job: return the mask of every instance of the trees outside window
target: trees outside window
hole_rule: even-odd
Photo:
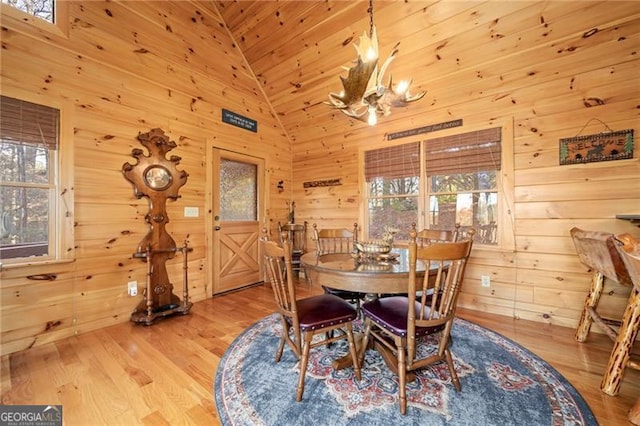
[[[54,8],[54,0],[2,0],[2,2],[7,4],[30,15],[40,18],[53,24],[55,19]]]
[[[0,259],[4,260],[38,256],[47,258],[55,256],[57,181],[56,182],[59,132],[59,110],[50,107],[2,96],[0,104],[1,109],[0,118]]]
[[[372,150],[365,152],[365,172],[367,207],[365,221],[369,238],[380,238],[386,225],[400,229],[396,237],[399,241],[408,239],[408,232],[412,223],[416,223],[420,228],[452,229],[459,223],[462,229],[473,227],[476,231],[476,243],[498,246],[499,201],[499,171],[501,167],[501,128],[489,129]]]

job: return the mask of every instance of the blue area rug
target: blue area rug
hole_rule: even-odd
[[[220,362],[215,379],[214,390],[217,409],[223,425],[401,425],[597,425],[597,421],[583,398],[557,371],[534,354],[501,335],[464,320],[456,319],[452,332],[453,338],[452,352],[462,387],[461,392],[455,392],[445,363],[418,371],[415,380],[407,385],[408,406],[406,416],[400,415],[397,395],[398,379],[387,367],[378,352],[367,350],[361,381],[356,380],[352,369],[336,371],[330,366],[333,360],[347,353],[346,342],[342,341],[328,349],[324,345],[311,350],[303,400],[296,403],[295,394],[299,371],[298,361],[287,346],[279,364],[274,361],[281,327],[278,317],[274,313],[252,325],[234,340]],[[354,328],[362,331],[362,323],[355,322]],[[426,351],[427,345],[421,345],[419,350]]]

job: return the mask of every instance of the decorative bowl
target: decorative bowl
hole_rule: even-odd
[[[359,253],[370,254],[385,254],[390,252],[392,248],[391,244],[387,244],[382,241],[364,241],[362,242],[357,242],[354,244]]]

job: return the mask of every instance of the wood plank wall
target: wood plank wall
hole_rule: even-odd
[[[29,24],[2,9],[2,90],[26,91],[43,98],[68,102],[73,106],[76,262],[0,271],[2,355],[126,320],[139,300],[126,295],[127,280],[145,281],[145,265],[130,256],[145,233],[146,201],[134,199],[132,187],[121,175],[122,163],[129,161],[136,134],[159,126],[179,145],[173,152],[183,158],[180,167],[190,175],[178,202],[168,204],[169,231],[178,243],[187,238],[195,250],[188,261],[192,300],[210,297],[206,193],[206,151],[214,145],[267,159],[267,216],[270,228],[287,217],[286,200],[296,201],[296,221],[348,227],[363,219],[359,159],[364,148],[386,144],[387,133],[463,118],[465,131],[509,122],[514,165],[511,219],[499,225],[511,231],[515,248],[502,250],[475,248],[460,303],[467,308],[571,327],[575,327],[589,283],[589,272],[578,262],[568,231],[572,226],[639,235],[638,228],[614,218],[617,213],[640,213],[640,166],[637,149],[633,160],[558,167],[558,138],[603,132],[602,121],[615,130],[632,128],[639,132],[640,13],[635,2],[457,2],[376,2],[376,19],[382,52],[388,52],[397,40],[403,44],[391,67],[394,78],[413,77],[415,89],[429,91],[423,101],[398,110],[374,128],[347,118],[323,104],[329,91],[338,91],[341,68],[355,58],[352,43],[368,26],[366,2],[176,1],[68,1],[68,36],[58,35]],[[260,131],[256,134],[221,123],[220,108],[227,108],[259,121]],[[611,287],[607,309],[617,312],[626,298],[623,290]],[[340,178],[341,186],[305,189],[302,182]],[[56,273],[56,282],[33,282],[24,277],[39,273]],[[200,207],[199,218],[183,218],[184,206]],[[480,287],[479,275],[491,275],[492,287]],[[179,258],[168,272],[179,277]],[[281,179],[285,187],[281,194],[276,186]]]
[[[291,196],[291,148],[252,74],[214,8],[188,1],[132,2],[63,2],[68,9],[68,37],[29,24],[2,3],[2,55],[1,72],[3,93],[27,92],[37,100],[69,102],[72,112],[73,138],[61,142],[74,147],[75,199],[75,262],[16,268],[3,268],[1,275],[1,299],[2,355],[79,333],[125,321],[142,297],[128,297],[126,287],[128,281],[137,280],[141,289],[145,282],[147,264],[131,256],[148,229],[143,218],[148,210],[146,199],[136,200],[132,185],[122,176],[121,167],[126,162],[136,162],[130,155],[132,148],[142,148],[135,136],[156,127],[162,128],[178,145],[170,154],[183,157],[178,169],[187,171],[189,176],[178,201],[167,203],[170,222],[167,229],[179,246],[186,239],[194,250],[189,256],[189,278],[191,301],[212,297],[212,285],[207,279],[209,267],[206,227],[211,221],[205,199],[206,151],[214,146],[267,159],[268,199],[283,206]],[[255,133],[221,123],[221,107],[259,121],[259,132]],[[168,268],[178,295],[182,296],[181,256],[177,255]],[[56,274],[56,281],[32,281],[25,277],[34,274]],[[184,206],[199,207],[199,218],[184,218]],[[275,183],[285,181],[285,192],[278,193]]]
[[[640,10],[636,1],[548,2],[375,1],[373,6],[382,59],[399,40],[399,53],[388,68],[395,80],[413,77],[413,92],[427,90],[426,98],[405,108],[397,108],[374,127],[350,119],[325,105],[329,92],[341,91],[339,78],[356,58],[353,45],[368,27],[367,2],[306,2],[216,1],[225,19],[293,142],[293,196],[297,206],[297,219],[325,227],[350,227],[354,220],[363,222],[360,154],[364,149],[506,124],[510,138],[502,141],[513,154],[505,160],[513,165],[512,185],[502,196],[508,198],[510,213],[498,225],[510,234],[514,244],[500,249],[475,247],[460,302],[466,308],[571,327],[576,325],[590,281],[589,270],[578,262],[569,233],[570,227],[640,235],[638,227],[614,217],[620,213],[640,213],[640,166],[637,142],[634,159],[559,167],[559,139],[614,130],[635,129],[636,140],[639,131],[640,67]],[[444,122],[461,118],[465,124],[456,130],[388,141],[385,134]],[[624,288],[610,287],[602,308],[618,316],[627,294]],[[341,178],[341,186],[304,188],[303,182]],[[491,276],[491,288],[480,287],[480,275]]]
[[[372,129],[336,113],[325,119],[327,106],[313,101],[340,89],[339,70],[322,73],[333,81],[316,83],[322,94],[310,94],[303,77],[298,81],[310,106],[297,110],[286,97],[268,94],[293,140],[293,181],[299,219],[328,226],[348,226],[356,219],[362,221],[362,186],[358,153],[368,147],[398,142],[385,140],[385,134],[461,118],[465,124],[459,131],[493,126],[503,121],[512,123],[513,138],[503,143],[512,144],[514,176],[512,215],[498,225],[513,233],[515,250],[474,247],[459,305],[471,309],[570,327],[576,326],[590,282],[590,271],[578,261],[568,232],[573,226],[616,233],[628,232],[640,237],[640,230],[628,222],[615,219],[617,213],[640,213],[640,167],[637,137],[640,130],[640,10],[635,2],[489,2],[440,2],[429,7],[428,14],[404,12],[415,3],[377,2],[378,32],[388,48],[400,40],[400,52],[390,68],[395,78],[410,76],[420,84],[413,91],[427,90],[426,99],[394,112]],[[604,123],[613,130],[634,129],[636,137],[634,159],[559,167],[559,139],[607,131]],[[601,308],[614,317],[620,316],[628,295],[627,288],[609,285]],[[342,177],[342,186],[304,189],[302,182]],[[272,75],[291,63],[275,69],[254,71],[271,84],[276,84]],[[491,276],[491,288],[480,286],[480,275]],[[441,136],[437,133],[419,138],[404,138],[401,143]],[[320,41],[304,39],[310,45],[323,46]],[[309,122],[309,126],[295,126],[300,122]]]

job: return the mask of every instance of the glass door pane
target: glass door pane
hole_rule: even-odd
[[[257,199],[257,165],[253,164],[240,162],[227,159],[221,159],[220,168],[220,219],[223,221],[256,221],[258,216]]]

